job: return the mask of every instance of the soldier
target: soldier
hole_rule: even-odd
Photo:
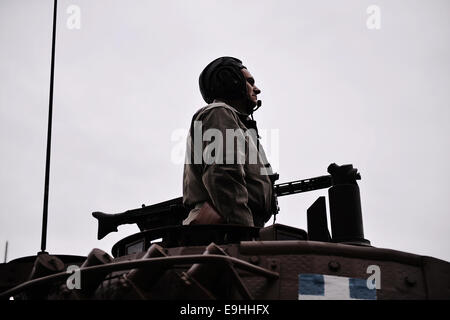
[[[200,75],[199,80],[201,94],[208,105],[197,111],[192,119],[187,142],[187,148],[183,179],[183,204],[191,211],[182,224],[205,224],[222,223],[261,227],[268,221],[272,213],[273,195],[271,176],[272,170],[266,159],[263,148],[259,143],[256,124],[252,114],[261,105],[261,101],[257,100],[257,95],[261,92],[255,84],[255,80],[240,60],[230,57],[221,57],[209,63]]]

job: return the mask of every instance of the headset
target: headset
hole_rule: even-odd
[[[207,65],[200,75],[199,82],[200,91],[205,102],[212,103],[215,98],[236,99],[247,98],[247,91],[246,80],[240,69],[246,68],[239,59],[232,57],[225,56],[216,59]],[[261,102],[259,99],[255,108],[253,108],[252,112],[256,111],[261,106]]]

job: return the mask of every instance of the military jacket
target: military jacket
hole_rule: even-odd
[[[189,224],[204,203],[209,202],[227,223],[261,227],[267,222],[272,213],[272,184],[270,178],[272,171],[259,140],[256,122],[226,103],[215,100],[214,102],[198,110],[193,116],[187,140],[186,154],[183,177],[183,204],[191,210],[184,224]]]

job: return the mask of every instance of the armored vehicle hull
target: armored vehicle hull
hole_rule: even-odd
[[[41,255],[15,260],[1,266],[2,274],[1,284],[2,298],[27,299],[83,299],[108,300],[121,299],[178,300],[286,300],[309,299],[450,299],[450,263],[435,258],[364,245],[324,242],[308,240],[306,231],[282,225],[276,224],[262,229],[238,226],[182,226],[144,231],[119,241],[112,249],[113,257],[96,248],[86,257]],[[68,266],[76,266],[73,273],[67,273]],[[153,242],[157,236],[163,236],[158,243]]]

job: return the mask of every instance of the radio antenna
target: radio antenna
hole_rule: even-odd
[[[4,259],[4,263],[7,263],[7,259],[8,247],[8,241],[6,241],[5,248]]]
[[[45,253],[46,245],[47,229],[48,207],[49,187],[50,165],[51,143],[52,122],[53,100],[54,73],[55,52],[56,32],[57,10],[57,0],[54,0],[53,20],[52,43],[51,66],[50,80],[49,103],[48,123],[47,140],[46,160],[45,177],[44,193],[43,214],[42,228],[41,247],[41,253]]]

